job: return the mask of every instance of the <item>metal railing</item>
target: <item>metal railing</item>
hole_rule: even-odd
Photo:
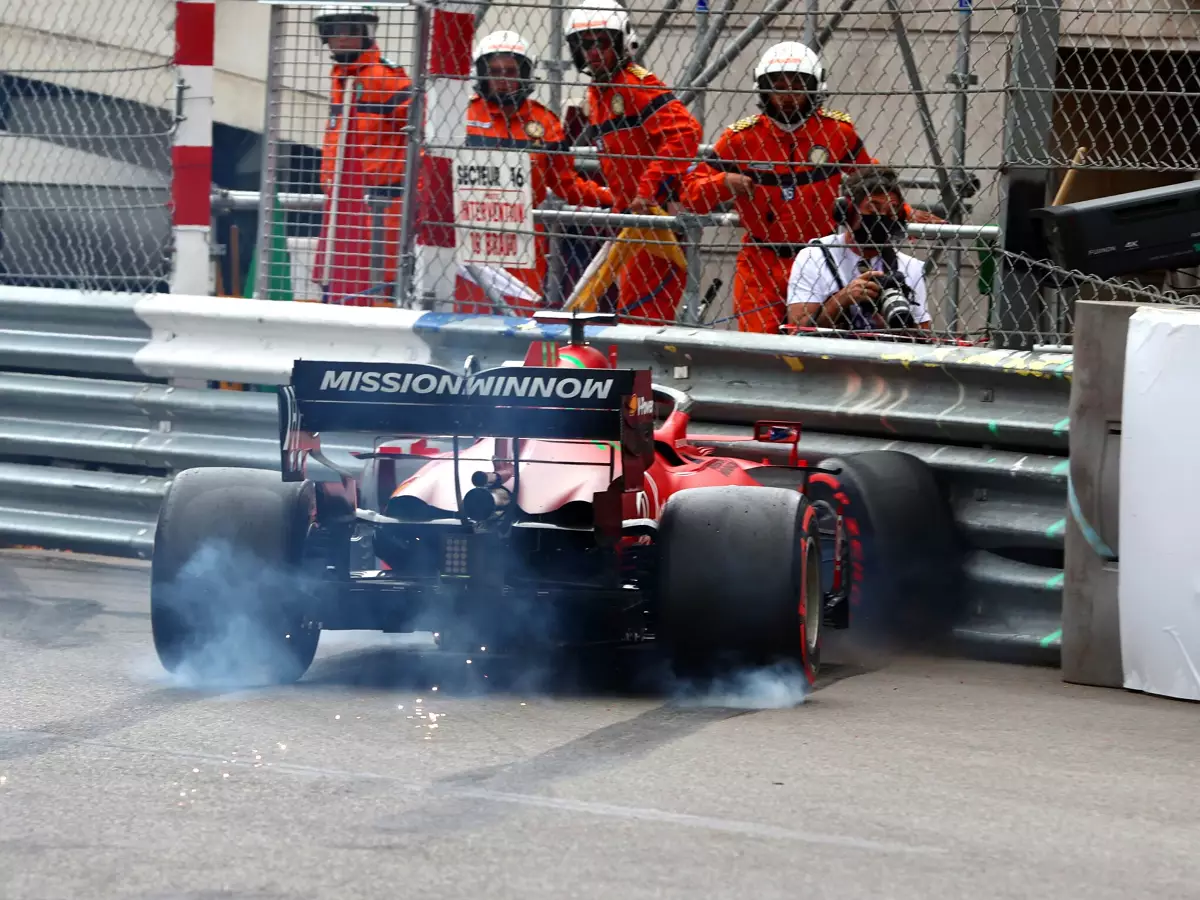
[[[741,227],[740,217],[734,211],[699,214],[681,211],[671,215],[635,215],[591,207],[570,206],[551,198],[547,205],[532,212],[534,225],[545,227],[549,243],[550,275],[546,287],[546,298],[562,298],[566,292],[554,279],[562,276],[563,240],[570,229],[600,229],[615,236],[621,228],[666,229],[674,232],[687,262],[686,282],[676,321],[689,325],[715,325],[707,311],[710,301],[702,287],[706,256],[741,247],[739,242],[723,248],[705,247],[705,229]],[[961,253],[961,245],[972,242],[988,246],[998,245],[1002,230],[996,225],[909,223],[906,230],[910,239],[929,242],[934,251],[926,262],[927,272],[936,267],[936,258],[949,247],[952,253]],[[386,205],[373,204],[368,254],[373,286],[365,293],[380,299],[393,297],[398,285],[378,278],[387,256],[395,251],[394,240],[384,226]],[[263,201],[261,192],[219,189],[212,194],[214,215],[262,209]],[[287,192],[276,194],[274,207],[281,213],[321,213],[327,200],[324,194]],[[449,298],[420,298],[414,301],[433,309],[454,307]],[[493,297],[493,313],[507,312],[504,302]],[[396,303],[404,305],[414,302],[412,297]],[[475,231],[489,231],[488,227],[476,226]],[[269,282],[259,278],[259,288]],[[793,253],[797,245],[789,244],[789,251]],[[956,268],[952,278],[962,277]],[[957,286],[950,292],[957,297]]]
[[[613,213],[606,209],[568,205],[555,209],[539,209],[534,211],[534,221],[540,224],[622,228],[626,227],[684,229],[691,226],[710,227],[735,227],[741,224],[737,213],[692,214],[686,213],[664,216]],[[999,240],[999,226],[910,223],[907,227],[909,237],[933,239],[972,239]],[[212,192],[213,211],[258,210],[262,201],[260,192],[220,189]],[[284,192],[275,195],[280,208],[291,211],[321,211],[326,201],[325,194]]]
[[[456,367],[471,353],[487,366],[522,357],[530,342],[555,329],[514,329],[512,321],[488,316],[459,320],[437,315],[234,299],[106,295],[0,288],[0,309],[11,313],[0,325],[0,384],[0,534],[5,542],[143,557],[150,553],[159,497],[172,475],[190,466],[232,465],[279,469],[277,406],[272,394],[178,386],[168,380],[183,377],[229,380],[253,370],[263,386],[286,382],[292,359],[335,348],[346,358],[388,358],[387,351]],[[810,461],[865,449],[900,449],[928,461],[949,497],[968,550],[969,613],[958,629],[959,637],[987,645],[1056,650],[1060,611],[1068,446],[1066,426],[1071,356],[979,348],[879,345],[814,337],[802,339],[688,329],[621,326],[595,331],[598,344],[617,347],[623,364],[650,367],[656,380],[692,395],[695,435],[745,436],[747,441],[721,445],[724,451],[761,458],[777,448],[750,442],[748,424],[759,418],[793,418],[805,423],[801,449]],[[324,443],[337,464],[358,465],[348,451],[370,447],[370,436],[326,436]],[[303,315],[321,315],[322,329],[293,327]],[[161,311],[173,303],[182,307],[168,322]]]

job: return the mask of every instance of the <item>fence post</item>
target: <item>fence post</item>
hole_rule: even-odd
[[[548,45],[543,56],[543,64],[547,72],[549,105],[551,110],[561,121],[563,113],[563,84],[565,72],[571,67],[571,63],[563,59],[565,0],[552,0],[549,19],[549,32]],[[549,256],[547,275],[542,289],[546,305],[550,308],[560,308],[563,301],[563,282],[565,271],[563,256],[563,228],[558,225],[552,225],[547,230]],[[546,208],[559,209],[561,205],[553,195],[548,195]]]
[[[1124,683],[1118,602],[1121,440],[1128,323],[1140,304],[1109,301],[1083,301],[1079,303],[1071,392],[1068,409],[1070,444],[1068,479],[1068,515],[1064,537],[1064,572],[1061,653],[1063,681],[1121,689]]]
[[[456,148],[462,146],[465,138],[465,124],[472,91],[472,55],[475,26],[474,5],[463,2],[439,3],[432,13],[427,47],[418,47],[418,53],[427,54],[428,78],[425,109],[425,158],[422,164],[421,223],[418,231],[412,295],[418,307],[432,300],[453,300],[457,272],[453,169]],[[415,171],[406,173],[406,180],[412,185]],[[421,2],[418,14],[430,15]]]
[[[683,79],[683,84],[690,84],[701,69],[707,56],[705,48],[709,42],[710,24],[709,0],[696,0],[694,15],[695,28],[693,36],[693,45],[692,56]],[[705,122],[705,92],[699,92],[692,104],[692,113],[703,128]]]
[[[213,289],[211,244],[212,228],[211,190],[212,174],[213,71],[215,36],[215,0],[177,0],[175,7],[175,63],[180,94],[172,151],[172,208],[174,249],[170,288],[173,294],[210,295]]]
[[[684,247],[687,261],[687,277],[679,318],[680,324],[693,325],[699,324],[700,318],[701,285],[703,270],[703,257],[702,250],[703,228],[688,218],[683,216]]]
[[[287,211],[276,201],[278,162],[278,127],[282,88],[282,62],[286,8],[271,4],[269,21],[261,163],[260,192],[258,207],[258,232],[255,243],[257,260],[251,294],[253,298],[259,299],[273,297],[270,280],[274,267],[271,263],[276,231],[276,214],[286,219]]]
[[[394,300],[397,307],[409,307],[415,304],[420,293],[417,286],[418,251],[415,245],[418,240],[418,215],[423,204],[419,189],[421,183],[422,153],[426,131],[425,127],[428,84],[429,45],[433,12],[422,4],[416,7],[415,47],[412,74],[412,95],[408,115],[406,157],[399,237],[399,254]]]
[[[966,220],[966,211],[963,196],[968,183],[967,160],[967,122],[969,90],[979,80],[971,72],[972,15],[973,0],[958,0],[958,29],[954,70],[946,79],[954,89],[954,127],[951,145],[951,159],[954,170],[954,206],[946,212],[949,221],[958,225]],[[963,252],[957,244],[950,249],[948,268],[947,326],[949,331],[957,332],[959,325]]]
[[[997,301],[991,330],[993,346],[1027,350],[1038,342],[1042,315],[1042,276],[1020,257],[1037,254],[1036,235],[1030,211],[1045,206],[1053,162],[1049,160],[1062,0],[1017,0],[1016,25],[1010,51],[1010,70],[1005,119],[1001,198],[1002,251],[998,260]]]

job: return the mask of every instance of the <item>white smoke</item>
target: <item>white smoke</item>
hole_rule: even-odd
[[[259,687],[273,684],[273,673],[287,668],[291,660],[275,631],[288,631],[285,625],[262,613],[275,607],[281,601],[295,601],[313,587],[298,570],[273,566],[225,541],[212,541],[203,545],[185,564],[164,594],[167,603],[195,629],[198,636],[189,642],[177,667],[169,675],[171,685],[193,689],[222,689]]]
[[[780,663],[769,667],[744,669],[705,681],[689,680],[677,682],[671,699],[677,705],[691,707],[712,707],[754,710],[790,708],[805,703],[812,689],[803,670],[798,664]]]

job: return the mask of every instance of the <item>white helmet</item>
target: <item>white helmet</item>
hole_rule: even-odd
[[[760,94],[759,107],[771,118],[785,125],[795,125],[811,116],[824,102],[827,92],[826,70],[817,53],[803,43],[791,41],[774,44],[765,51],[755,68],[754,75]],[[770,100],[771,85],[766,76],[778,73],[793,73],[801,75],[807,87],[809,101],[805,108],[787,115],[780,112]]]
[[[579,45],[580,35],[588,31],[608,31],[614,33],[613,44],[621,61],[628,60],[639,43],[633,31],[627,10],[616,0],[585,0],[582,4],[570,12],[565,31],[573,62],[580,72],[589,74],[582,49]]]
[[[474,52],[474,62],[477,79],[476,84],[477,93],[486,99],[492,99],[506,105],[518,105],[533,93],[533,71],[535,60],[526,41],[517,31],[497,31],[484,36],[476,46]],[[501,95],[491,91],[488,66],[488,58],[496,54],[508,54],[516,57],[520,71],[520,86],[516,92]]]
[[[364,4],[331,4],[321,5],[313,17],[313,23],[316,27],[322,43],[328,44],[331,33],[331,26],[344,23],[350,23],[362,26],[364,41],[363,49],[374,43],[376,29],[379,22],[379,16],[375,6]],[[353,62],[362,50],[355,51],[337,51],[331,53],[337,61],[346,63]]]

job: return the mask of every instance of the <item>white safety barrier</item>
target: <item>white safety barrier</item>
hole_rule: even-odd
[[[1126,350],[1120,476],[1120,528],[1119,613],[1124,686],[1129,689],[1183,699],[1200,700],[1200,524],[1196,521],[1200,503],[1200,425],[1197,397],[1200,386],[1200,310],[1142,307],[1130,318]]]
[[[133,357],[138,369],[152,376],[187,379],[209,379],[218,371],[225,380],[264,384],[287,383],[295,359],[331,358],[349,361],[431,362],[431,348],[414,332],[414,324],[424,316],[423,312],[381,307],[345,307],[312,303],[290,303],[234,298],[164,295],[149,295],[134,304],[134,312],[152,331],[152,339]]]

